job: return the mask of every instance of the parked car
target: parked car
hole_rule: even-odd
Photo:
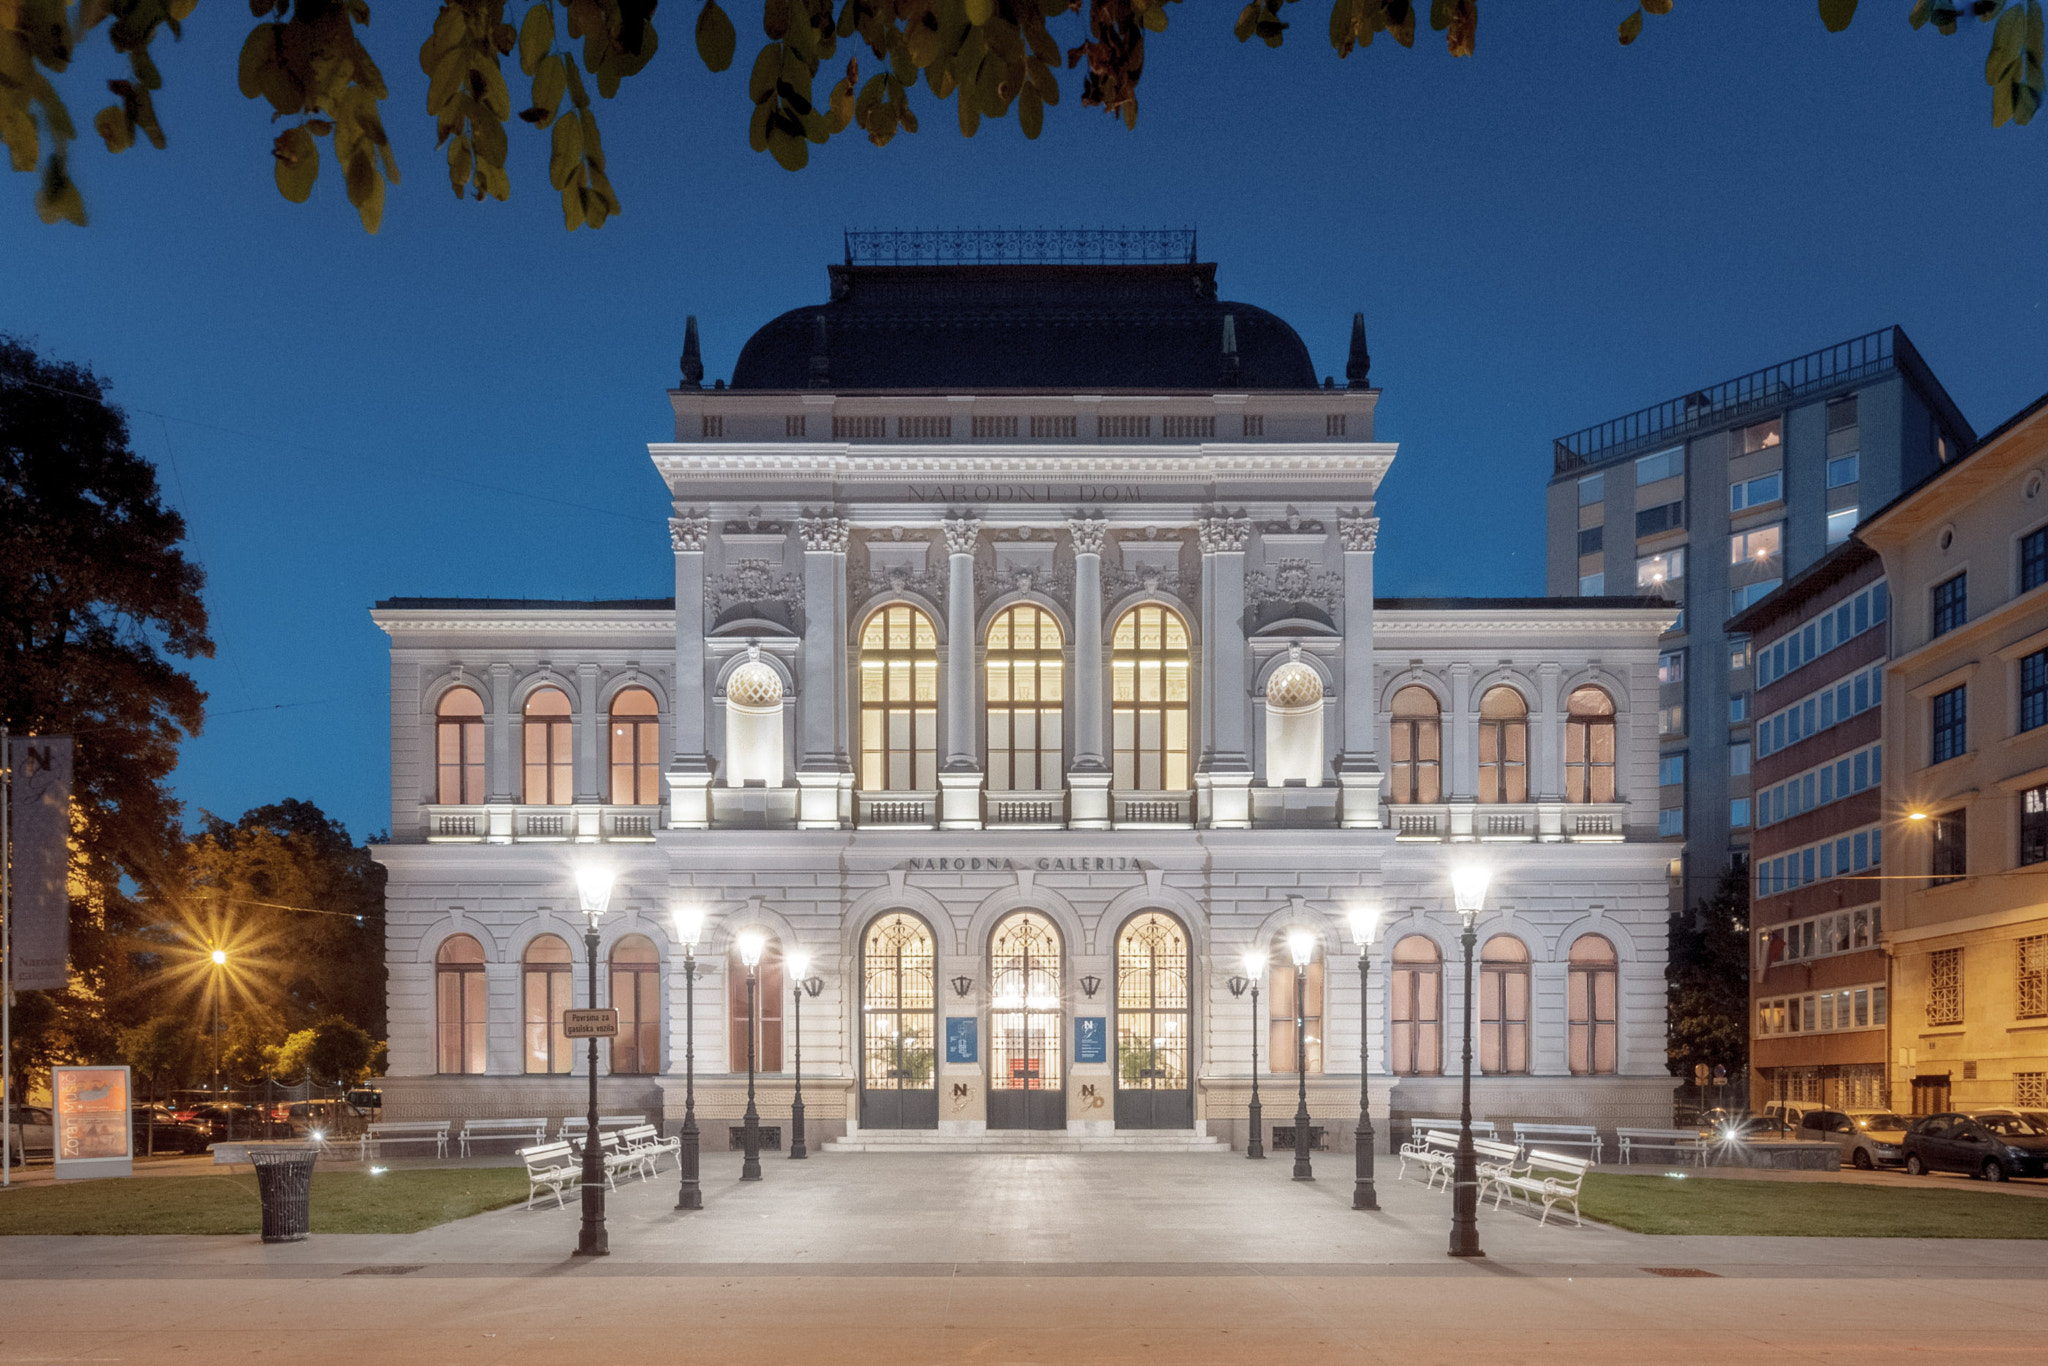
[[[1782,1120],[1789,1130],[1797,1131],[1802,1127],[1805,1116],[1820,1109],[1819,1105],[1797,1102],[1772,1101],[1766,1104],[1763,1114]]]
[[[345,1101],[336,1098],[292,1102],[287,1108],[286,1120],[294,1138],[327,1137],[361,1133],[364,1122],[362,1115]]]
[[[206,1129],[212,1142],[231,1138],[245,1139],[290,1136],[288,1123],[273,1120],[266,1108],[238,1102],[201,1103],[188,1111],[178,1111],[180,1118]]]
[[[1865,1171],[1880,1165],[1896,1165],[1904,1161],[1903,1138],[1908,1121],[1887,1111],[1871,1110],[1844,1111],[1823,1109],[1808,1112],[1802,1120],[1798,1136],[1804,1140],[1834,1142],[1841,1152],[1843,1161]]]
[[[169,1107],[137,1107],[132,1112],[133,1153],[138,1156],[150,1153],[153,1145],[155,1153],[204,1153],[213,1139],[209,1128],[202,1124],[178,1121]]]
[[[1794,1136],[1794,1130],[1780,1117],[1768,1114],[1723,1115],[1705,1130],[1709,1140],[1729,1143],[1784,1140]]]
[[[51,1112],[47,1107],[15,1105],[12,1111],[10,1161],[15,1166],[25,1165],[28,1159],[50,1160],[54,1154],[54,1130]]]
[[[2048,1137],[2031,1120],[2012,1112],[1989,1111],[1980,1117],[1951,1111],[1925,1117],[1915,1122],[1905,1133],[1903,1144],[1905,1169],[1911,1176],[1942,1170],[1966,1172],[1995,1182],[2014,1177],[2048,1177]]]

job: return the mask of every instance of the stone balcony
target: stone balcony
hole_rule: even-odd
[[[430,843],[540,843],[653,842],[656,831],[667,826],[666,809],[658,806],[620,806],[593,803],[556,806],[535,806],[508,804],[462,805],[429,804],[421,807],[423,839]]]

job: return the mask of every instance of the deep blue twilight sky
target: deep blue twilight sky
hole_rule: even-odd
[[[1302,5],[1288,48],[1240,47],[1228,34],[1236,6],[1192,0],[1150,54],[1135,134],[1069,98],[1034,145],[1005,123],[963,142],[947,112],[919,105],[926,130],[879,151],[849,135],[793,177],[746,147],[748,42],[732,71],[708,78],[690,48],[691,4],[661,8],[662,53],[601,118],[624,214],[599,232],[564,233],[540,137],[515,129],[510,204],[457,203],[435,149],[416,54],[424,5],[379,4],[371,39],[394,95],[385,108],[404,174],[377,238],[362,234],[330,162],[310,205],[286,205],[273,191],[265,110],[236,94],[234,58],[248,22],[237,6],[202,5],[182,45],[160,45],[171,150],[108,157],[88,130],[76,167],[95,217],[88,231],[35,220],[29,175],[0,178],[0,327],[109,375],[206,568],[218,658],[196,665],[212,713],[175,778],[192,820],[294,795],[318,802],[361,836],[388,826],[386,645],[367,613],[389,595],[660,596],[671,590],[663,492],[643,447],[672,433],[667,403],[687,312],[700,315],[708,375],[726,375],[747,333],[780,310],[821,298],[845,226],[1195,225],[1226,296],[1269,307],[1299,328],[1322,371],[1341,373],[1350,312],[1367,314],[1382,436],[1402,443],[1381,504],[1383,593],[1541,593],[1541,495],[1555,435],[1896,321],[1982,431],[2048,388],[2042,302],[2048,291],[2048,124],[1993,131],[1981,72],[1989,34],[1974,26],[1951,40],[1907,29],[1904,0],[1869,5],[1848,35],[1827,36],[1808,3],[1737,7],[1687,2],[1627,51],[1612,36],[1625,4],[1486,5],[1477,60],[1451,60],[1434,34],[1335,60],[1322,35],[1326,5]],[[82,124],[114,71],[102,47],[64,82]]]

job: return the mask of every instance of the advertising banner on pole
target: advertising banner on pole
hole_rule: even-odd
[[[132,1143],[130,1070],[124,1066],[57,1066],[52,1069],[54,1125],[54,1176],[58,1180],[131,1175],[132,1169]]]
[[[13,866],[11,946],[13,961],[11,980],[14,990],[63,990],[68,984],[69,866],[72,741],[69,737],[9,737],[7,761],[11,771],[10,814]]]

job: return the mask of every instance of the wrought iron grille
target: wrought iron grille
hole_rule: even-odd
[[[1177,921],[1155,912],[1134,919],[1119,936],[1117,971],[1117,1033],[1119,1084],[1124,1090],[1175,1090],[1187,1087],[1189,1052],[1189,975],[1187,937]]]
[[[2015,1104],[2023,1106],[2038,1107],[2048,1103],[2048,1073],[2038,1072],[2016,1072],[2014,1076]]]
[[[991,1090],[1056,1090],[1062,1086],[1062,1025],[1063,1015],[1060,942],[1056,930],[1044,916],[1023,911],[1000,924],[991,942]]]
[[[2017,1015],[2023,1018],[2048,1016],[2048,936],[2038,935],[2019,939],[2017,946]]]
[[[1931,957],[1928,1002],[1928,1021],[1930,1025],[1959,1024],[1963,1020],[1962,949],[1937,950]]]
[[[863,1086],[869,1090],[929,1087],[932,1083],[935,1064],[935,945],[928,927],[914,916],[899,913],[883,916],[868,929],[863,954]]]
[[[1128,229],[1080,228],[891,230],[846,231],[844,237],[847,265],[877,266],[985,264],[1026,264],[1193,263],[1196,259],[1196,230],[1191,228]]]

